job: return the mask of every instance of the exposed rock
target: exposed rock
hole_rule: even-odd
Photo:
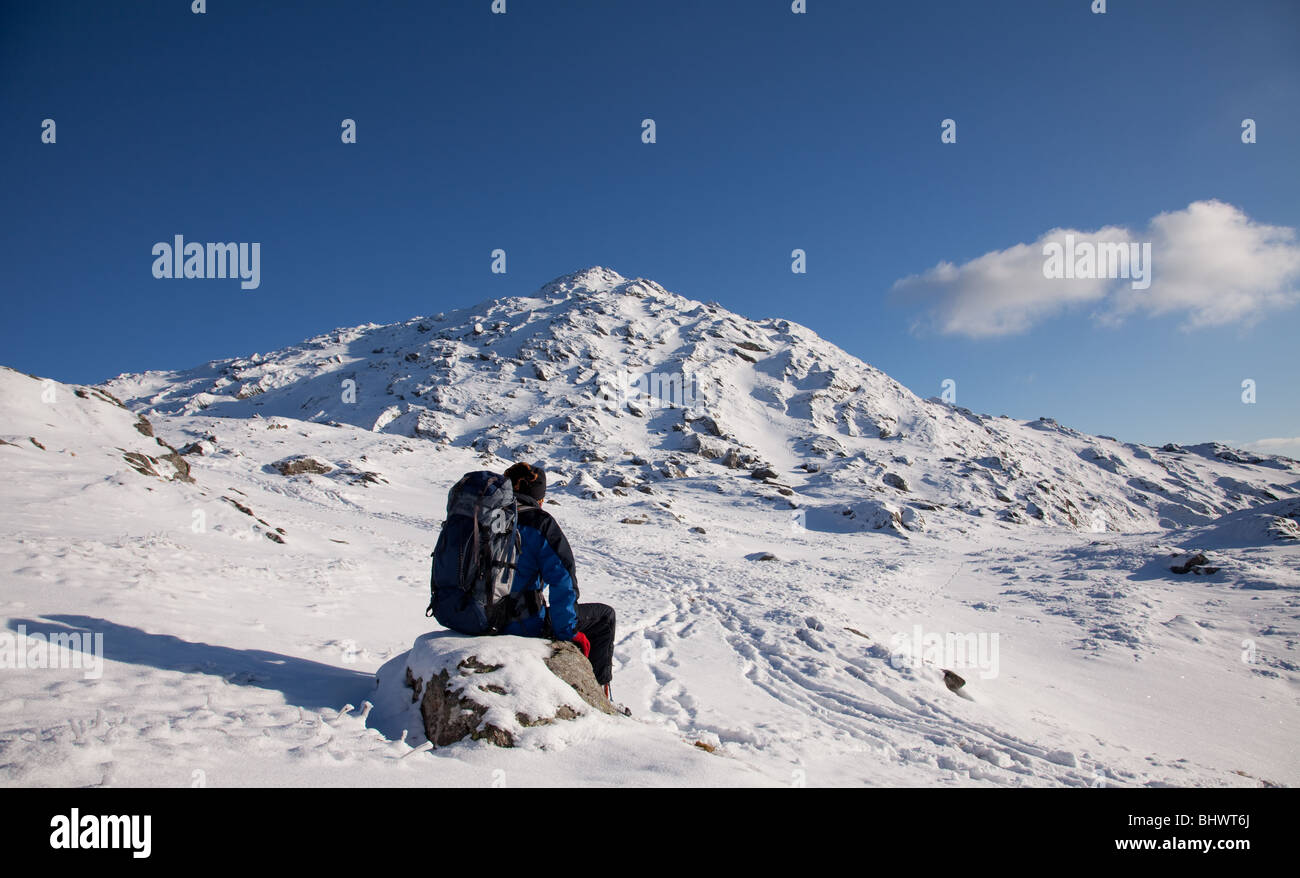
[[[710,436],[720,437],[724,434],[722,429],[714,417],[690,410],[686,410],[683,414],[684,420],[689,423],[698,431],[702,431]]]
[[[1255,455],[1241,452],[1234,449],[1224,448],[1217,451],[1214,456],[1219,459],[1234,463],[1249,464],[1258,464],[1264,462],[1264,459]]]
[[[683,437],[682,446],[683,450],[697,454],[701,457],[708,459],[715,459],[724,455],[727,449],[726,445],[712,438],[693,432],[687,431]]]
[[[123,459],[140,474],[168,481],[181,481],[192,482],[189,465],[174,449],[169,453],[157,457],[134,451],[123,451]],[[168,468],[160,465],[164,463],[169,464],[172,472],[168,473]]]
[[[257,516],[251,508],[228,496],[223,496],[222,499],[228,502],[242,513],[254,519],[265,528],[263,535],[269,539],[283,545],[285,541],[282,536],[285,532],[284,528],[280,527],[273,528],[267,521]]]
[[[833,436],[820,434],[809,439],[801,440],[801,445],[806,445],[807,450],[810,454],[824,458],[841,457],[848,457],[847,451],[841,442]]]
[[[909,507],[904,507],[901,511],[898,522],[905,528],[910,531],[920,531],[925,530],[926,525],[925,520],[916,509]]]
[[[1113,473],[1118,474],[1120,470],[1125,468],[1123,460],[1115,455],[1108,453],[1096,446],[1089,446],[1078,452],[1079,457]]]
[[[551,644],[552,654],[544,660],[545,665],[559,678],[570,685],[589,706],[609,715],[622,715],[605,697],[603,689],[597,681],[591,664],[578,646],[570,642],[553,641]]]
[[[570,485],[570,490],[587,499],[594,499],[604,496],[604,490],[600,483],[588,472],[583,469]]]
[[[878,530],[891,530],[901,536],[907,537],[905,531],[919,531],[925,528],[925,521],[916,510],[909,507],[900,507],[891,503],[874,500],[867,500],[841,510],[842,515],[863,529]]]
[[[504,443],[499,436],[491,435],[482,435],[477,437],[470,443],[469,447],[485,455],[490,456],[495,455],[503,448]]]
[[[909,487],[906,481],[900,476],[894,473],[887,473],[881,478],[885,484],[895,488],[900,491],[905,492],[909,492]]]
[[[153,465],[157,463],[157,459],[150,457],[139,452],[131,451],[124,452],[124,460],[134,469],[141,474],[157,478],[162,478]]]
[[[1210,574],[1217,573],[1221,568],[1209,565],[1209,559],[1202,553],[1184,556],[1180,563],[1176,563],[1170,567],[1171,571],[1180,575],[1189,573],[1200,574]]]
[[[175,469],[176,473],[172,478],[176,480],[187,482],[194,482],[188,461],[185,461],[181,455],[170,446],[158,439],[160,444],[168,449],[169,453],[161,455],[159,459],[168,463]]]
[[[445,440],[450,439],[450,434],[439,416],[427,410],[420,410],[416,416],[412,433],[413,437],[437,440]]]
[[[215,452],[216,448],[213,442],[208,439],[202,439],[188,444],[179,450],[179,454],[186,456],[193,455],[203,456],[211,454]]]
[[[284,476],[293,476],[306,473],[317,474],[323,474],[331,472],[335,467],[319,457],[303,455],[295,455],[273,463],[271,467]]]
[[[1275,539],[1290,540],[1300,540],[1300,522],[1295,515],[1266,515],[1265,517],[1268,522],[1267,528],[1269,535]]]

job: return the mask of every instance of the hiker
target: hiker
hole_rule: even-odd
[[[547,636],[576,643],[591,662],[597,680],[609,699],[615,631],[615,612],[612,607],[599,603],[578,603],[579,594],[574,558],[568,542],[555,519],[543,509],[546,489],[546,473],[541,467],[520,462],[510,467],[504,474],[513,487],[518,510],[518,531],[521,543],[512,591],[513,595],[528,595],[520,603],[532,613],[505,626],[503,633],[530,636]],[[549,608],[540,600],[542,588],[549,588]]]

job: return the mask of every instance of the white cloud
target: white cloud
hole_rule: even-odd
[[[1272,454],[1286,456],[1300,461],[1300,437],[1281,437],[1279,438],[1267,438],[1245,443],[1239,446],[1245,450],[1257,452],[1263,454]]]
[[[894,296],[926,307],[918,326],[944,333],[981,338],[1019,333],[1076,305],[1094,305],[1093,317],[1103,322],[1118,322],[1136,313],[1157,317],[1179,315],[1186,329],[1256,321],[1269,311],[1290,307],[1300,301],[1300,249],[1294,228],[1258,224],[1232,205],[1214,200],[1194,202],[1185,209],[1155,216],[1140,235],[1115,225],[1092,232],[1053,228],[1034,242],[987,253],[958,266],[944,261],[924,273],[899,280],[893,287]],[[1068,241],[1071,235],[1078,249],[1109,243],[1151,243],[1150,287],[1129,277],[1085,279],[1044,276],[1044,246]]]

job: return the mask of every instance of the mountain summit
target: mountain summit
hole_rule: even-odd
[[[883,373],[787,319],[755,320],[671,293],[650,279],[630,279],[598,265],[554,279],[529,296],[508,297],[400,323],[339,329],[275,352],[212,362],[194,369],[118,376],[105,387],[143,414],[199,414],[232,418],[279,417],[338,424],[465,447],[503,459],[538,460],[559,473],[558,483],[591,496],[657,479],[752,474],[784,508],[800,508],[825,525],[886,526],[901,533],[920,530],[928,518],[1058,526],[1092,531],[1157,529],[1208,523],[1219,515],[1292,496],[1300,467],[1285,458],[1253,456],[1215,445],[1154,448],[1079,433],[1046,418],[1028,421],[982,415],[933,399],[923,400]]]

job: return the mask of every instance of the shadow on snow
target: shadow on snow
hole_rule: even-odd
[[[89,616],[60,614],[45,616],[40,620],[10,619],[8,628],[16,632],[21,625],[29,635],[103,634],[103,659],[182,673],[199,673],[220,677],[232,685],[251,686],[281,693],[288,704],[313,710],[329,707],[337,710],[347,703],[358,704],[374,690],[374,675],[264,650],[241,649],[184,640],[171,635],[149,633],[140,629]]]

